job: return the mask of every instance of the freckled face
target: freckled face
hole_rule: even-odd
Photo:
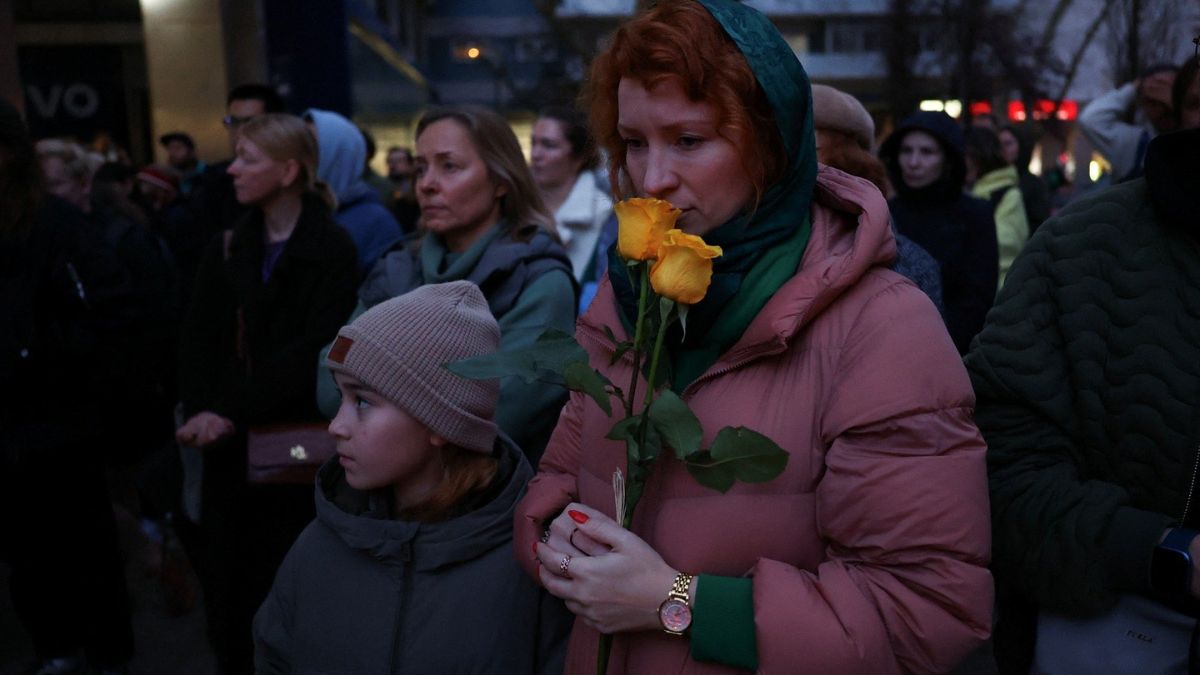
[[[625,168],[638,195],[666,200],[683,211],[678,221],[680,229],[693,234],[702,235],[718,227],[750,207],[755,193],[753,183],[742,165],[737,144],[718,134],[719,114],[715,105],[690,100],[676,80],[670,78],[660,81],[648,89],[640,81],[623,78],[618,85],[618,128],[625,145]]]

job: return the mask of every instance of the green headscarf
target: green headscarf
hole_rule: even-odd
[[[733,345],[769,298],[795,273],[811,232],[809,213],[817,172],[810,82],[796,55],[770,21],[761,13],[735,0],[697,0],[711,13],[745,58],[769,102],[787,154],[786,172],[766,191],[754,213],[744,213],[704,235],[706,242],[723,247],[724,254],[715,260],[712,283],[704,300],[689,309],[687,334],[682,344],[668,336],[673,366],[673,387],[677,392],[705,371],[725,350]],[[636,318],[638,293],[614,247],[610,251],[610,277],[624,321]],[[749,274],[754,284],[743,284]]]

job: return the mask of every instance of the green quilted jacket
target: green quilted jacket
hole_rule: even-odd
[[[1168,135],[1152,144],[1146,160],[1146,178],[1105,190],[1074,203],[1040,228],[1013,265],[1007,282],[966,360],[978,400],[975,419],[987,442],[994,540],[993,562],[996,579],[1027,606],[1083,616],[1109,608],[1120,592],[1148,592],[1150,556],[1164,529],[1177,524],[1200,525],[1200,495],[1196,495],[1200,419],[1200,130]]]

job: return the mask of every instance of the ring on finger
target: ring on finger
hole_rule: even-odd
[[[561,572],[562,576],[570,578],[569,569],[568,570],[572,557],[573,556],[567,554],[562,557],[559,563],[559,568]]]

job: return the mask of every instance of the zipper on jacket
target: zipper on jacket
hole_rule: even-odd
[[[1192,473],[1183,513],[1180,523],[1180,527],[1187,527],[1187,519],[1190,510],[1190,506],[1193,496],[1198,472],[1200,472],[1200,446],[1198,446],[1194,457]]]
[[[751,362],[761,358],[765,358],[781,354],[787,350],[787,345],[777,343],[772,348],[750,354],[720,369],[703,374],[687,386],[680,395],[685,401],[694,387],[701,383],[721,376],[742,367]],[[609,358],[614,351],[606,341],[597,336],[589,335],[590,331],[581,333],[577,328],[576,336],[586,335],[589,341],[601,347]],[[619,361],[626,362],[632,367],[633,354],[631,350],[624,353]]]
[[[702,383],[722,376],[761,358],[766,358],[781,354],[787,350],[787,345],[778,345],[777,347],[748,355],[724,367],[703,374],[687,386],[679,397],[687,400],[694,388]]]
[[[412,553],[412,542],[406,542],[401,549],[399,557],[403,564],[394,628],[394,642],[389,673],[400,673],[399,667],[403,662],[404,640],[404,622],[407,606],[407,601],[411,593],[413,572]]]

